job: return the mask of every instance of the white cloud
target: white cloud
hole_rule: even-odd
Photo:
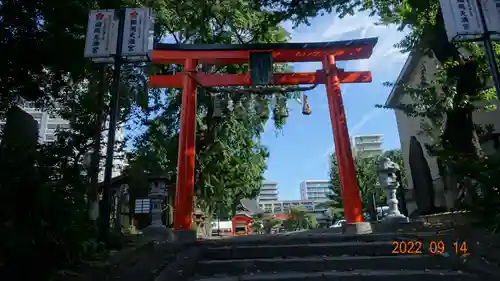
[[[292,42],[336,41],[374,37],[378,37],[378,42],[374,49],[372,56],[368,59],[348,62],[346,66],[346,70],[375,70],[382,71],[392,67],[393,64],[401,62],[406,59],[406,55],[401,53],[398,49],[394,48],[394,44],[398,42],[404,38],[405,33],[398,31],[396,26],[387,26],[377,25],[377,17],[369,17],[368,13],[364,12],[340,19],[332,15],[315,18],[310,26],[302,27],[291,31],[291,24],[287,22],[283,26],[292,33]],[[310,71],[316,69],[317,64],[303,64],[299,65],[299,71]]]
[[[349,129],[350,136],[354,136],[358,134],[363,126],[368,122],[370,121],[379,115],[384,111],[379,108],[373,108],[362,116],[360,120]]]
[[[373,108],[362,116],[361,119],[350,128],[349,129],[349,135],[352,137],[357,135],[361,132],[360,131],[365,124],[378,116],[384,112],[384,111],[378,108]],[[334,146],[333,146],[329,148],[322,154],[321,158],[323,158],[329,156],[334,150]]]
[[[325,40],[331,41],[349,39],[356,39],[354,38],[341,38],[347,33],[356,32],[360,34],[361,38],[365,36],[369,29],[374,28],[381,28],[373,25],[373,18],[368,17],[368,13],[359,13],[353,16],[347,16],[341,19],[335,17],[329,27],[322,33],[321,38]]]

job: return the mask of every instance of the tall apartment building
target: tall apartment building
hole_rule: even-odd
[[[353,157],[372,157],[380,155],[383,153],[383,134],[373,134],[371,135],[360,135],[352,137],[351,142],[352,149],[353,153]]]
[[[43,111],[35,106],[35,102],[25,102],[19,106],[34,118],[38,122],[39,136],[39,142],[41,143],[54,141],[56,137],[56,131],[61,130],[66,130],[71,129],[70,126],[69,121],[65,120],[54,114]],[[121,171],[125,164],[122,155],[116,155],[113,165],[114,165],[113,172],[113,177],[120,175]],[[122,126],[117,128],[116,135],[116,140],[121,142],[124,138],[124,128]],[[103,133],[103,147],[101,151],[101,155],[105,155],[106,151],[105,146],[107,142],[107,129]],[[102,170],[99,175],[99,180],[103,181],[104,167],[102,163]],[[4,120],[0,120],[0,129],[4,126],[5,122]]]
[[[277,182],[265,181],[262,185],[260,192],[257,198],[258,203],[272,201],[277,201],[278,199],[278,184]]]
[[[332,193],[331,189],[329,188],[330,184],[330,180],[307,180],[300,183],[300,190],[301,200],[311,200],[317,202],[323,202],[328,200],[328,196]]]

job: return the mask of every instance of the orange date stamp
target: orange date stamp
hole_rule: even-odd
[[[419,255],[424,254],[437,255],[441,255],[453,253],[457,255],[469,255],[467,244],[467,241],[454,241],[448,244],[442,240],[430,240],[425,242],[417,240],[407,240],[409,241],[402,240],[398,241],[394,240],[392,243],[393,248],[392,253],[399,255]]]

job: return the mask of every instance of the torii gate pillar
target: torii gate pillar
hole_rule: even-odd
[[[357,183],[355,166],[350,144],[350,140],[345,112],[341,93],[340,80],[337,73],[337,69],[334,55],[329,55],[324,57],[323,62],[323,69],[326,75],[326,88],[329,110],[333,133],[336,154],[338,166],[341,189],[341,194],[345,218],[348,223],[358,223],[363,221],[363,215],[359,189]]]
[[[192,216],[194,192],[195,170],[195,155],[196,111],[197,107],[196,82],[190,75],[184,75],[183,80],[181,111],[180,122],[181,126],[180,130],[178,152],[178,167],[176,185],[176,190],[174,216],[174,224],[176,230],[189,230],[192,226]],[[186,59],[184,63],[184,72],[196,74],[197,61],[194,59]]]

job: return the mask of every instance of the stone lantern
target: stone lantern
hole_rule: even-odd
[[[166,227],[162,221],[162,207],[163,203],[166,193],[165,182],[156,180],[151,182],[150,186],[150,190],[148,196],[150,200],[151,212],[151,224],[146,228],[166,229]]]
[[[398,202],[397,198],[396,193],[399,187],[399,183],[397,179],[397,173],[400,169],[399,165],[392,161],[388,158],[383,157],[379,162],[377,171],[379,180],[379,182],[384,189],[387,197],[388,215],[382,219],[386,222],[409,222],[408,218],[401,214],[398,208]]]

